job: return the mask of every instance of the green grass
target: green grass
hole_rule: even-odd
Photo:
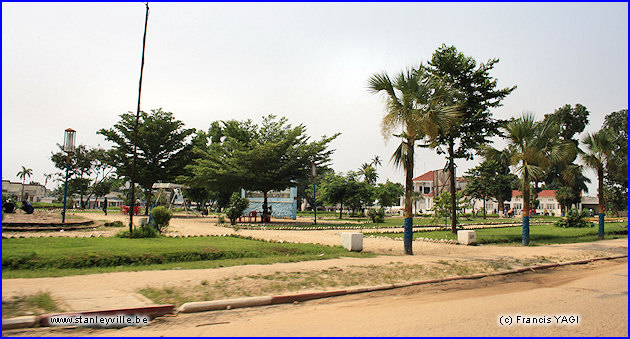
[[[45,313],[56,312],[61,310],[51,296],[49,292],[39,292],[35,294],[27,296],[14,296],[2,301],[2,318],[10,317],[14,317],[28,315],[37,315]]]
[[[597,234],[598,230],[596,225],[592,228],[562,228],[551,225],[530,225],[530,245],[555,244],[569,243],[588,242],[597,240]],[[519,226],[515,227],[476,229],[476,238],[478,244],[520,244],[522,241],[522,228]],[[605,239],[627,238],[628,232],[627,223],[607,223],[605,226]],[[447,231],[429,231],[425,232],[414,232],[414,239],[419,237],[435,239],[457,240],[457,235]],[[403,233],[366,233],[366,235],[385,236],[396,238],[401,238]]]
[[[260,264],[334,258],[342,256],[371,256],[371,254],[349,252],[340,246],[333,247],[311,244],[270,243],[262,241],[232,237],[167,238],[166,237],[142,239],[104,238],[19,238],[2,239],[3,278],[59,276],[119,271],[208,268],[248,264]]]

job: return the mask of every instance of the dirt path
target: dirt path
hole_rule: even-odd
[[[451,282],[316,300],[295,304],[188,314],[159,318],[147,327],[116,330],[72,329],[52,328],[5,332],[4,335],[89,336],[620,336],[627,337],[627,259],[621,259],[552,269],[515,275]],[[551,324],[543,325],[515,324],[511,326],[499,326],[499,316],[512,316],[514,322],[517,315],[550,318]],[[554,316],[576,315],[578,324],[559,324]]]

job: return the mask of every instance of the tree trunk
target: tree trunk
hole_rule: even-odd
[[[263,222],[266,222],[268,214],[268,191],[264,191],[263,194],[264,198],[263,205]]]
[[[599,211],[598,236],[599,240],[604,239],[604,220],[605,216],[604,211],[605,208],[604,203],[604,186],[603,179],[604,177],[603,166],[599,166],[598,170],[598,203]]]
[[[413,178],[414,152],[415,140],[408,137],[407,140],[407,154],[405,160],[405,187],[404,228],[404,252],[408,255],[413,255],[412,245],[413,237],[413,213],[412,209],[413,193]],[[408,136],[413,134],[408,132]]]
[[[452,137],[449,141],[449,147],[448,151],[449,155],[449,170],[450,174],[449,181],[450,179],[451,203],[451,233],[457,233],[457,219],[456,212],[457,214],[456,203],[456,193],[455,180],[456,176],[454,162],[454,141]]]
[[[522,214],[523,218],[522,225],[522,244],[526,246],[529,245],[529,223],[530,201],[530,187],[529,178],[525,175],[523,182],[523,187],[522,191],[523,199],[523,209]]]
[[[505,216],[504,212],[505,208],[504,202],[500,199],[496,199],[498,200],[498,212],[503,216],[501,217],[505,217]]]
[[[343,205],[343,200],[341,200],[340,205],[340,219],[342,219]]]

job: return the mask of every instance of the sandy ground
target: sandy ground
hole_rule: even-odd
[[[627,254],[627,239],[605,240],[599,242],[531,247],[515,246],[463,246],[414,241],[414,256],[403,256],[403,242],[389,239],[365,238],[363,250],[383,254],[374,258],[344,258],[293,263],[281,263],[269,265],[249,265],[211,269],[123,272],[49,278],[19,279],[2,279],[2,294],[4,299],[17,295],[27,295],[42,291],[49,291],[68,310],[87,310],[151,305],[151,301],[137,293],[138,289],[149,286],[154,287],[196,285],[205,280],[211,283],[222,278],[237,275],[246,275],[270,272],[288,272],[318,270],[334,267],[345,267],[353,265],[384,265],[394,262],[413,264],[432,262],[439,260],[475,259],[480,260],[506,257],[524,259],[543,257],[556,262],[621,254]],[[212,218],[173,218],[169,233],[183,235],[197,235],[238,234],[266,240],[277,240],[337,245],[341,244],[340,231],[293,231],[247,230],[234,231],[230,228],[216,226]],[[82,216],[96,220],[117,221],[126,221],[129,217],[118,214],[81,213]],[[57,232],[66,236],[76,234],[80,235],[116,233],[120,228],[112,230]]]
[[[4,336],[24,335],[29,336],[615,336],[626,337],[628,333],[627,320],[627,259],[571,266],[521,274],[462,281],[456,281],[384,291],[315,300],[294,304],[189,314],[158,318],[149,326],[141,328],[107,329],[78,329],[50,328],[3,331]],[[515,324],[518,315],[525,317],[547,318],[550,323],[545,325]],[[574,324],[560,324],[562,315],[573,315]],[[499,319],[511,316],[512,326],[500,325]]]

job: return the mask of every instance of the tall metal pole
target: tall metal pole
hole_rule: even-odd
[[[65,180],[64,195],[63,206],[62,219],[62,223],[65,223],[66,209],[66,202],[68,183],[68,176],[70,165],[70,156],[71,155],[67,154],[66,163],[66,175]]]
[[[316,194],[316,180],[315,182],[316,176],[316,166],[314,162],[312,164],[312,168],[313,188],[313,192],[314,192],[313,196],[314,200],[314,223],[316,226],[317,222],[317,213]]]
[[[147,3],[145,3],[146,8],[145,25],[144,27],[143,42],[139,86],[137,108],[137,112],[134,130],[133,153],[133,157],[131,173],[131,187],[130,208],[129,213],[130,217],[129,222],[129,230],[131,234],[133,227],[133,216],[135,208],[135,168],[137,156],[137,144],[138,126],[140,114],[141,93],[144,62],[145,54],[146,36],[149,11],[148,1]]]

